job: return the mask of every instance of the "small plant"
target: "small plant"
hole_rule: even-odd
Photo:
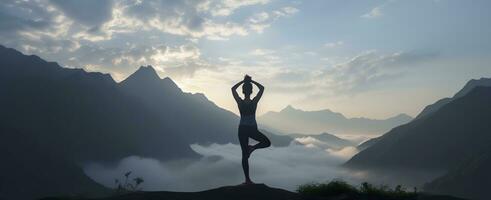
[[[116,191],[118,193],[124,193],[140,191],[140,187],[139,189],[140,184],[144,182],[144,179],[140,177],[135,177],[137,178],[130,179],[130,175],[132,174],[132,171],[127,171],[129,172],[124,173],[124,182],[122,182],[118,179],[115,179]]]

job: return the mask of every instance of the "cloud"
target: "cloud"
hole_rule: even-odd
[[[269,13],[263,13],[242,21],[222,18],[217,20],[213,14],[216,10],[226,10],[230,13],[239,8],[252,5],[266,5],[269,0],[252,0],[240,1],[236,0],[208,1],[153,0],[141,1],[132,0],[122,1],[114,1],[110,0],[102,1],[89,0],[85,1],[78,1],[42,0],[34,2],[9,0],[0,4],[0,25],[2,32],[15,33],[20,30],[30,31],[43,29],[55,31],[61,28],[65,29],[65,34],[56,36],[72,40],[86,40],[94,42],[105,40],[111,40],[115,34],[138,33],[156,30],[164,33],[192,38],[204,38],[212,40],[226,40],[232,36],[246,36],[252,31],[260,33],[279,17],[268,17]],[[292,7],[286,7],[277,11],[285,16],[293,14],[297,10]],[[64,23],[64,27],[56,26]]]
[[[258,5],[262,5],[266,4],[270,2],[270,0],[220,0],[216,1],[211,1],[207,2],[209,5],[211,13],[214,16],[226,16],[230,15],[237,9],[241,7],[247,6]]]
[[[78,22],[91,27],[98,26],[111,19],[112,15],[111,9],[112,11],[113,1],[111,0],[85,0],[81,1],[77,0],[50,0],[53,4],[61,10],[67,16]]]
[[[297,13],[299,10],[297,8],[289,6],[285,7],[284,7],[278,10],[273,11],[272,13],[277,17],[281,17],[290,16]]]
[[[361,16],[362,18],[366,18],[370,19],[377,18],[383,16],[382,10],[382,6],[378,6],[373,8],[369,12]]]
[[[340,150],[327,149],[326,151],[327,151],[332,154],[330,155],[337,156],[343,158],[348,159],[352,157],[359,152],[357,148],[355,147],[345,147]]]
[[[252,23],[260,23],[265,21],[269,19],[270,17],[270,15],[266,12],[262,12],[255,14],[248,20]]]
[[[23,46],[24,50],[37,54],[41,52],[58,52],[56,61],[62,62],[66,67],[79,68],[83,68],[89,71],[110,72],[115,80],[121,81],[140,66],[145,65],[152,65],[164,76],[170,76],[173,78],[192,77],[196,71],[213,67],[209,62],[202,57],[200,49],[196,47],[194,43],[172,46],[163,44],[145,45],[128,43],[126,46],[109,48],[99,45],[91,45],[75,43],[70,40],[51,40],[48,39],[39,41],[42,43],[31,46]],[[47,44],[40,49],[36,46],[43,46],[40,44]],[[60,51],[63,49],[68,51]]]
[[[293,7],[283,7],[283,8],[269,12],[262,12],[254,14],[253,16],[249,17],[247,26],[252,30],[258,33],[263,33],[263,32],[266,28],[270,27],[272,23],[280,18],[285,17],[289,17],[293,15],[299,11],[297,8]]]
[[[406,70],[411,65],[426,61],[437,56],[435,53],[417,52],[399,52],[388,54],[381,54],[374,50],[370,50],[361,53],[344,62],[336,64],[331,67],[326,69],[315,78],[323,90],[328,90],[334,93],[349,93],[358,92],[369,89],[375,85],[381,82],[402,76]]]
[[[251,52],[250,53],[251,55],[260,56],[270,55],[275,53],[275,51],[274,50],[266,49],[255,49]]]
[[[87,164],[84,171],[93,179],[107,186],[114,187],[114,178],[122,177],[123,172],[132,170],[135,176],[142,176],[145,180],[143,186],[145,190],[197,191],[227,185],[237,185],[243,181],[240,146],[232,144],[219,145],[213,144],[208,146],[192,145],[192,149],[204,157],[198,160],[178,160],[163,162],[153,159],[134,156],[123,159],[116,165],[105,165],[98,163]],[[314,145],[303,145],[293,143],[286,147],[275,147],[259,150],[251,156],[250,163],[251,178],[257,182],[294,191],[298,185],[315,181],[325,181],[337,178],[342,178],[349,181],[356,182],[358,177],[353,177],[346,171],[337,167],[348,158],[336,155]]]
[[[337,41],[335,42],[325,43],[324,46],[328,48],[333,48],[338,47],[344,45],[344,42],[342,41]]]
[[[209,19],[202,16],[200,12],[204,2],[192,1],[180,1],[172,0],[162,1],[151,0],[138,2],[134,1],[118,2],[117,7],[120,10],[121,14],[120,18],[122,18],[129,22],[137,22],[138,26],[128,26],[125,24],[121,24],[133,31],[137,31],[141,28],[148,30],[154,29],[169,34],[185,36],[189,36],[197,38],[205,36],[218,37],[229,36],[233,34],[244,34],[244,30],[239,30],[236,25],[230,22],[222,24],[218,24]],[[114,23],[110,23],[107,29],[117,29],[120,24]]]
[[[377,6],[372,8],[369,12],[360,16],[361,18],[370,19],[380,18],[380,17],[384,16],[384,12],[383,11],[386,7],[395,2],[397,2],[394,0],[388,0],[383,3]]]
[[[232,37],[239,36],[243,37],[255,33],[261,33],[279,18],[290,16],[299,10],[292,7],[273,8],[239,18],[227,17],[237,10],[249,6],[260,6],[268,4],[270,0],[211,0],[199,1],[191,0],[187,1],[175,0],[152,0],[140,1],[136,0],[74,1],[47,0],[25,1],[5,0],[0,5],[0,43],[7,46],[18,49],[27,54],[35,54],[49,60],[57,61],[68,67],[80,67],[92,71],[99,71],[109,73],[117,80],[121,80],[141,65],[152,65],[167,75],[178,77],[192,77],[198,71],[202,69],[213,69],[215,65],[204,59],[198,46],[200,39],[215,40],[228,40]],[[268,63],[275,63],[280,59],[276,56],[271,55],[266,58]]]
[[[42,2],[36,3],[25,1],[21,1],[7,0],[0,3],[0,34],[10,36],[21,31],[44,30],[48,29],[55,24],[54,20],[55,20],[56,15],[51,12],[47,9],[42,8],[48,6],[47,4]]]
[[[289,63],[286,56],[277,51],[269,51],[265,49],[255,49],[250,54],[256,56],[254,65],[263,66],[274,66],[273,70],[257,69],[260,71],[269,75],[262,77],[264,84],[268,85],[268,91],[277,95],[283,95],[286,97],[294,95],[301,96],[298,101],[313,100],[317,100],[335,96],[351,95],[376,89],[379,85],[387,83],[395,79],[402,77],[415,67],[424,62],[435,58],[439,55],[433,52],[415,51],[386,53],[382,53],[375,50],[364,51],[351,57],[333,60],[331,63],[325,66],[308,68],[300,66],[284,66],[284,63]],[[272,56],[278,58],[277,62],[269,63],[264,57]]]

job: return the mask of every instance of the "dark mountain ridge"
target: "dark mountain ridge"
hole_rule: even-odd
[[[158,119],[157,114],[145,109],[135,100],[120,92],[117,85],[110,76],[99,73],[91,73],[78,69],[65,69],[54,63],[46,62],[36,56],[26,56],[14,50],[1,47],[0,52],[0,76],[0,105],[2,109],[0,116],[1,123],[10,125],[22,132],[31,133],[36,132],[41,134],[31,135],[37,141],[45,146],[65,152],[67,157],[79,162],[87,160],[116,160],[133,154],[166,158],[171,158],[176,155],[165,150],[169,147],[180,148],[181,155],[193,155],[192,151],[186,147],[186,143],[176,138],[174,142],[167,145],[150,146],[146,141],[155,139],[157,133],[161,134],[168,132]]]
[[[467,82],[465,86],[454,95],[453,97],[449,98],[444,98],[439,100],[433,104],[426,106],[423,110],[416,118],[417,119],[425,117],[433,113],[439,109],[453,100],[464,96],[474,89],[476,87],[480,86],[484,86],[491,87],[491,78],[482,78],[480,79],[473,79]]]
[[[412,122],[395,128],[380,138],[376,143],[356,155],[345,164],[349,167],[366,169],[375,168],[402,168],[438,170],[449,170],[456,167],[470,157],[474,155],[490,144],[491,140],[491,125],[489,122],[491,119],[491,106],[488,105],[491,100],[491,87],[477,87],[465,96],[458,98],[447,104],[437,111],[424,119],[415,120]]]

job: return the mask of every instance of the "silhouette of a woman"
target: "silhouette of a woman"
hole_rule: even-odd
[[[255,116],[257,105],[264,91],[264,86],[251,79],[251,77],[246,74],[243,80],[236,84],[231,88],[233,96],[237,103],[241,115],[240,122],[238,130],[238,135],[242,152],[242,165],[245,177],[245,181],[244,184],[253,184],[250,178],[249,173],[249,168],[248,159],[250,155],[254,150],[262,148],[268,148],[271,144],[270,140],[263,134],[258,130],[256,121]],[[255,84],[259,89],[259,91],[255,97],[252,100],[250,96],[252,93],[253,85],[251,84]],[[242,83],[242,91],[244,95],[244,99],[240,98],[236,90]],[[254,145],[249,145],[249,137],[259,142]]]

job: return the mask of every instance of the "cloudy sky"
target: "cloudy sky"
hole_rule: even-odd
[[[0,7],[0,44],[17,49],[27,54],[36,54],[49,61],[55,61],[66,67],[74,67],[111,74],[116,81],[122,80],[142,65],[154,65],[161,77],[170,76],[184,91],[205,93],[207,97],[222,107],[237,112],[229,88],[246,73],[265,85],[267,90],[259,108],[260,113],[271,110],[279,110],[289,104],[305,110],[330,109],[352,117],[362,116],[376,118],[386,118],[403,112],[415,116],[424,106],[444,97],[450,96],[463,86],[468,79],[491,76],[491,21],[491,0],[416,0],[412,1],[394,0],[361,1],[353,0],[172,0],[153,1],[135,0],[111,1],[89,0],[46,0],[26,1],[2,0]]]

